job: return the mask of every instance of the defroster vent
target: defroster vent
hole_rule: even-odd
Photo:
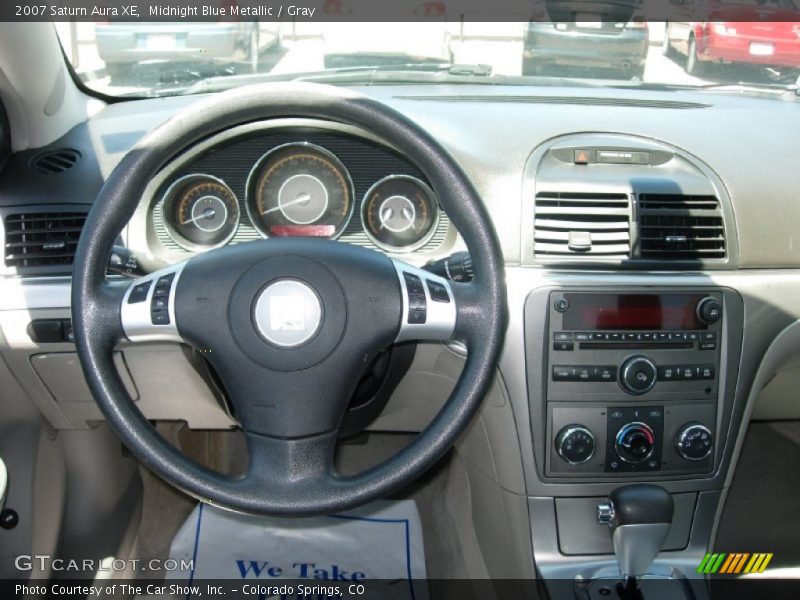
[[[625,193],[548,192],[538,192],[535,199],[534,230],[534,256],[543,258],[555,257],[628,258],[631,250],[630,231],[630,197]]]

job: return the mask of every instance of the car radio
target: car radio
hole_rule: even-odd
[[[561,290],[550,292],[546,346],[546,385],[549,437],[547,474],[587,475],[665,471],[677,473],[708,472],[713,466],[714,436],[723,327],[723,294],[719,291],[665,292],[606,292]]]

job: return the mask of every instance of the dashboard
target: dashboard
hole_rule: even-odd
[[[672,561],[690,575],[705,553],[759,393],[777,373],[797,366],[800,283],[800,170],[796,169],[797,101],[710,92],[404,85],[358,89],[398,109],[434,136],[462,167],[484,201],[497,230],[505,260],[510,319],[496,384],[483,406],[478,423],[459,451],[497,489],[472,501],[489,514],[501,504],[520,507],[515,535],[533,535],[537,569],[548,577],[567,579],[602,568],[611,551],[607,531],[597,526],[592,512],[597,500],[627,481],[657,481],[676,497],[676,521],[666,545]],[[457,232],[438,205],[437,194],[412,162],[369,132],[300,116],[217,131],[169,160],[147,188],[120,239],[146,269],[157,269],[219,246],[278,236],[317,236],[368,247],[420,265],[464,249]],[[113,167],[145,133],[196,99],[183,97],[126,102],[109,106],[53,144],[52,150],[72,149],[80,158],[61,174],[46,176],[34,169],[42,149],[14,154],[0,177],[0,214],[6,239],[0,299],[5,360],[54,429],[81,429],[99,417],[94,406],[76,401],[87,389],[57,385],[79,375],[65,328],[69,315],[69,262],[38,263],[49,251],[58,261],[74,247],[75,229]],[[231,417],[220,410],[210,377],[197,384],[202,360],[187,367],[184,353],[156,346],[148,352],[133,348],[119,353],[125,383],[149,418],[184,419],[199,430],[231,427]],[[464,361],[463,348],[422,343],[398,366],[387,360],[367,396],[379,395],[384,381],[393,383],[383,411],[367,410],[359,426],[391,431],[420,431],[444,403]],[[33,340],[27,327],[33,318],[60,323],[50,341]],[[767,416],[798,418],[797,405],[786,399]],[[152,374],[169,374],[169,402]],[[51,237],[37,237],[40,222]]]

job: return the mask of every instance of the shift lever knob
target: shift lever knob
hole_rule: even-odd
[[[628,577],[637,577],[646,574],[659,551],[672,523],[674,504],[671,495],[661,487],[649,484],[636,484],[615,489],[607,502],[601,503],[597,508],[599,522],[608,524],[611,529],[614,550],[622,575]]]

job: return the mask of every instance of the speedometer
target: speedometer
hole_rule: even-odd
[[[364,228],[368,236],[378,247],[391,252],[409,252],[421,247],[434,235],[439,217],[438,204],[433,192],[425,183],[413,177],[402,175],[397,175],[384,178],[373,185],[367,193],[362,204],[361,215]]]
[[[337,157],[322,147],[306,143],[293,143],[277,147],[262,157],[254,167],[248,180],[247,210],[251,220],[258,230],[267,237],[308,236],[335,238],[341,234],[349,222],[353,212],[353,186],[349,173]]]
[[[162,208],[167,231],[174,241],[185,249],[193,251],[210,249],[227,243],[235,234],[239,220],[239,206],[238,201],[232,190],[221,180],[206,174],[192,174],[180,178],[171,185],[165,193]]]

